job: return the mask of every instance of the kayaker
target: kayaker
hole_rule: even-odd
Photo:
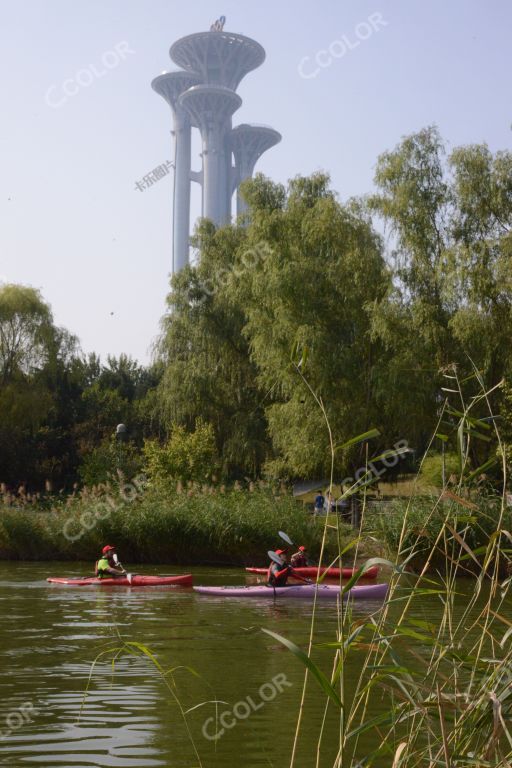
[[[120,563],[115,561],[114,556],[116,548],[110,545],[105,545],[102,550],[102,557],[95,563],[95,575],[99,578],[117,578],[126,575],[126,572]]]
[[[301,545],[296,553],[291,556],[290,563],[293,568],[304,567],[308,566],[308,561],[305,547]]]
[[[284,561],[282,565],[273,561],[271,562],[267,572],[267,582],[269,586],[276,587],[281,587],[286,586],[288,577],[291,575],[295,578],[305,583],[311,583],[311,580],[300,576],[294,571],[293,567],[286,562],[287,558],[287,551],[279,549],[274,552]]]

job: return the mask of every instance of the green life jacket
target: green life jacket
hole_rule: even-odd
[[[108,559],[103,557],[98,560],[96,568],[97,570],[97,578],[108,578],[112,576],[110,575],[106,569],[110,569],[110,565]]]

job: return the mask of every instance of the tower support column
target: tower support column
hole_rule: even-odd
[[[175,167],[173,205],[173,240],[172,269],[173,273],[177,272],[189,263],[190,200],[191,196],[191,127],[189,117],[181,112],[175,117],[174,144],[174,163]]]
[[[178,105],[179,95],[198,83],[199,78],[193,74],[186,72],[173,72],[163,74],[155,78],[152,82],[153,89],[164,98],[171,108],[173,120],[174,148],[174,182],[172,236],[172,273],[177,272],[189,263],[191,175],[191,124],[189,114]]]
[[[230,181],[228,175],[228,165],[231,166],[232,151],[230,142],[232,114],[239,108],[242,102],[240,97],[233,91],[225,87],[197,85],[191,88],[181,95],[178,105],[189,114],[192,125],[200,128],[202,143],[203,177],[203,216],[213,221],[217,227],[228,223],[231,196],[228,197],[228,185]]]

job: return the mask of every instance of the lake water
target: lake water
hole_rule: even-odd
[[[152,766],[222,768],[240,766],[288,766],[305,669],[289,651],[260,630],[268,628],[306,646],[313,603],[306,600],[232,600],[199,596],[189,589],[72,587],[47,584],[46,575],[82,575],[90,570],[90,564],[4,563],[0,563],[0,649],[2,661],[0,708],[0,765],[54,768],[131,767]],[[305,708],[297,768],[315,765],[316,745],[326,699],[313,681]],[[91,674],[91,664],[101,652],[121,646],[123,640],[145,644],[165,669],[176,668],[167,678],[170,690],[149,660],[123,654],[111,668],[112,650],[100,658]],[[246,584],[244,570],[193,568],[194,584]],[[316,642],[334,640],[337,624],[336,607],[331,603],[318,603]],[[332,766],[337,746],[337,715],[331,706],[323,743],[321,766]],[[425,599],[420,616],[434,621],[439,611],[437,598]],[[379,608],[378,604],[358,603],[354,611],[362,616]],[[328,674],[332,653],[326,650],[315,654]],[[181,571],[164,566],[143,568],[145,573],[176,573]],[[224,712],[224,728],[214,717]],[[180,710],[191,710],[186,716],[188,731]]]

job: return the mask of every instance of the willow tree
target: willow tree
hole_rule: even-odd
[[[456,148],[448,157],[437,128],[431,127],[405,138],[395,149],[379,157],[376,174],[377,193],[370,200],[371,208],[382,216],[391,231],[394,287],[389,301],[381,305],[374,318],[375,333],[393,351],[388,374],[394,378],[408,371],[410,390],[418,394],[418,418],[427,413],[430,398],[432,417],[436,416],[436,402],[444,398],[442,387],[448,383],[442,374],[447,366],[456,366],[461,377],[475,374],[474,393],[482,388],[477,378],[489,387],[496,385],[502,377],[511,378],[512,358],[509,341],[512,330],[512,155],[506,151],[492,154],[485,144]],[[479,445],[477,462],[495,448]],[[475,415],[489,416],[487,403],[482,402]],[[499,397],[497,391],[491,399],[491,407],[499,407]],[[460,399],[454,394],[456,405],[460,408]]]
[[[390,395],[380,387],[383,346],[371,336],[371,318],[375,305],[384,300],[389,286],[389,279],[382,253],[381,242],[361,208],[355,204],[343,205],[338,202],[325,174],[316,174],[308,178],[298,177],[290,182],[285,197],[280,187],[260,178],[245,187],[245,192],[250,208],[246,247],[263,255],[237,281],[235,288],[246,314],[244,334],[249,342],[251,357],[257,367],[259,384],[267,396],[266,412],[274,453],[268,467],[273,474],[308,477],[327,474],[330,465],[329,442],[323,415],[315,400],[315,396],[324,402],[335,440],[341,442],[374,426],[387,430],[381,419],[381,401]],[[296,346],[307,352],[306,382],[299,377],[291,361],[291,352]],[[362,457],[338,454],[336,468],[338,476],[360,461]]]
[[[205,221],[196,233],[197,264],[175,276],[158,352],[166,368],[158,399],[169,430],[175,422],[191,429],[199,416],[213,425],[225,470],[252,473],[264,465],[273,476],[308,476],[326,474],[330,461],[324,419],[314,396],[324,403],[336,443],[374,427],[379,428],[381,447],[389,447],[398,439],[405,439],[420,452],[427,443],[437,419],[446,367],[454,366],[470,374],[475,366],[489,385],[512,373],[510,356],[512,263],[512,161],[509,152],[492,155],[485,146],[460,148],[447,156],[437,129],[428,128],[404,139],[396,148],[378,158],[375,193],[364,201],[339,202],[324,173],[292,180],[286,188],[259,175],[242,186],[248,210],[235,225],[218,230]],[[356,452],[337,455],[336,475],[351,470],[365,458]],[[291,350],[299,348],[308,354],[303,380],[291,363]],[[391,254],[373,226],[372,215],[382,218],[390,232]]]
[[[457,148],[450,156],[450,164],[453,174],[455,209],[452,221],[452,232],[454,243],[452,254],[452,269],[459,302],[451,322],[452,331],[456,340],[482,371],[488,383],[496,383],[503,375],[510,379],[512,375],[512,352],[510,342],[512,331],[512,152],[499,152],[493,155],[485,144]]]
[[[269,442],[256,368],[249,355],[248,343],[242,332],[245,324],[245,309],[237,300],[232,291],[233,269],[237,251],[242,248],[247,235],[244,228],[230,227],[216,231],[212,224],[205,220],[196,233],[195,244],[200,254],[198,265],[188,267],[173,277],[172,288],[167,300],[168,310],[162,321],[162,333],[157,346],[157,356],[166,368],[159,389],[159,412],[170,436],[175,425],[181,425],[192,431],[198,417],[213,427],[222,471],[230,475],[257,474],[266,456]]]
[[[39,428],[46,420],[53,405],[53,397],[40,374],[54,358],[59,335],[58,329],[54,326],[51,311],[37,290],[22,285],[8,284],[0,288],[0,462],[2,475],[0,479],[5,482],[22,480],[31,475],[37,452],[35,437]]]

